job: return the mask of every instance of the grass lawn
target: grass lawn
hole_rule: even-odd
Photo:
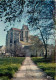
[[[32,57],[32,59],[37,66],[39,66],[39,68],[40,68],[45,72],[46,72],[48,76],[50,76],[55,80],[56,76],[55,73],[56,63],[52,63],[51,60],[52,59],[46,59],[39,57]]]
[[[22,63],[25,58],[23,57],[13,57],[9,58],[0,58],[0,80],[8,80],[12,78],[14,74],[20,67]]]

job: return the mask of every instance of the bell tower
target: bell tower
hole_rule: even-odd
[[[22,30],[22,39],[24,42],[28,42],[29,40],[29,29],[27,25],[23,25]]]

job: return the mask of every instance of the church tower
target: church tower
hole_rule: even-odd
[[[22,30],[22,36],[21,34],[22,38],[22,41],[27,42],[29,41],[29,29],[27,25],[23,25]]]

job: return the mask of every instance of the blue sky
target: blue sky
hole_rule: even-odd
[[[5,25],[3,22],[0,22],[0,46],[3,45],[5,45],[6,36],[6,32],[4,31]]]

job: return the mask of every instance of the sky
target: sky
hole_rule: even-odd
[[[6,32],[4,30],[5,26],[3,22],[0,22],[0,46],[3,45],[5,45],[6,37]]]

